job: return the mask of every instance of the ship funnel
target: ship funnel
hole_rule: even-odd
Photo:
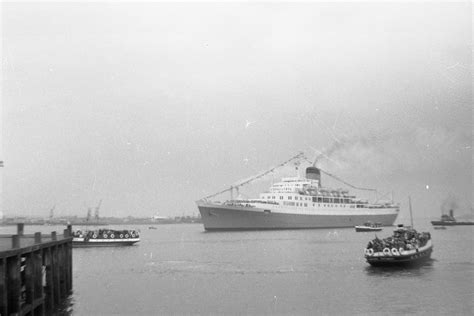
[[[453,214],[454,216],[453,211],[451,208],[449,211],[449,215],[450,217],[454,217]]]
[[[318,180],[320,187],[321,185],[321,173],[319,169],[315,167],[311,166],[306,168],[306,177],[307,179]]]

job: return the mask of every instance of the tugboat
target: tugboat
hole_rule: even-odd
[[[102,229],[97,230],[87,230],[83,231],[79,230],[73,232],[73,247],[85,247],[108,246],[129,246],[134,244],[140,241],[139,232],[135,230],[120,230]]]
[[[366,232],[377,231],[381,231],[382,229],[382,225],[381,223],[377,223],[367,222],[362,225],[356,226],[355,227],[356,232]]]
[[[436,221],[431,221],[432,225],[435,226],[448,226],[467,225],[474,225],[474,222],[470,221],[457,221],[455,217],[454,216],[454,212],[452,209],[449,211],[449,215],[445,214],[442,214],[441,219],[442,220]]]
[[[419,233],[415,229],[406,227],[400,227],[394,231],[394,235],[390,237],[382,239],[376,238],[369,242],[365,251],[365,257],[368,263],[373,266],[399,266],[418,265],[430,259],[431,254],[433,250],[433,246],[430,233],[426,232]]]

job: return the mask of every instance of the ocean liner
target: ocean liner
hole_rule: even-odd
[[[303,158],[301,153],[278,166],[258,176],[232,187],[202,199],[196,202],[206,231],[225,230],[299,229],[324,228],[354,227],[369,221],[380,223],[384,226],[392,226],[399,212],[399,205],[391,202],[378,202],[370,203],[366,200],[359,199],[344,189],[331,189],[322,186],[321,181],[322,170],[314,165],[307,167],[304,177],[299,176],[297,167],[297,176],[282,178],[280,182],[274,183],[267,192],[260,194],[259,198],[253,199],[233,199],[223,202],[212,202],[210,198],[227,191],[238,190],[239,187],[265,175],[293,160]],[[347,183],[335,177],[338,180]]]

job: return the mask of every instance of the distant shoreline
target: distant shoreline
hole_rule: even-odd
[[[126,225],[147,225],[151,226],[153,225],[186,224],[202,224],[202,222],[174,222],[146,223],[124,222],[122,223],[103,223],[95,224],[73,223],[68,224],[64,223],[47,224],[33,223],[22,223],[28,226],[61,226],[65,225],[80,226],[103,226]],[[14,226],[20,223],[21,222],[17,222],[13,223],[0,223],[0,226]]]
[[[202,223],[201,218],[197,217],[185,216],[187,217],[178,217],[158,220],[154,220],[147,218],[104,218],[98,221],[86,221],[86,219],[78,218],[63,218],[56,220],[54,219],[50,220],[18,217],[12,218],[5,218],[0,222],[0,226],[6,226],[17,225],[18,223],[22,223],[26,225],[45,226],[71,225],[76,226],[96,226],[119,225],[156,225],[171,224],[194,223],[198,224]]]

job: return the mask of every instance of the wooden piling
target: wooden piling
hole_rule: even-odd
[[[45,308],[44,299],[43,275],[42,270],[42,254],[43,250],[41,249],[33,253],[34,269],[34,304],[33,309],[34,315],[38,314],[39,315],[44,315]]]
[[[23,236],[24,232],[24,223],[18,223],[17,226],[17,235]]]
[[[52,252],[52,257],[53,261],[52,265],[53,271],[53,287],[54,305],[56,306],[60,304],[61,300],[61,294],[60,279],[59,274],[60,276],[59,257],[58,259],[59,255],[58,245],[55,246],[51,248]]]
[[[34,234],[34,235],[35,241],[34,239],[35,244],[40,244],[42,239],[41,236],[41,232],[38,232]]]
[[[31,252],[26,255],[26,262],[24,268],[25,274],[24,285],[25,283],[26,300],[26,304],[28,304],[30,309],[34,299],[34,264],[32,256],[34,255]]]
[[[73,284],[73,256],[72,243],[69,243],[66,245],[67,249],[67,254],[68,260],[67,265],[69,269],[68,270],[68,287],[72,292]],[[72,235],[72,231],[70,235],[71,237]]]
[[[49,248],[45,249],[44,250],[44,261],[43,261],[46,268],[46,275],[45,298],[45,309],[48,310],[52,310],[55,305],[54,302],[53,278],[53,270],[52,251],[50,246]]]
[[[21,288],[21,260],[20,255],[16,254],[7,258],[7,315],[20,313],[21,307],[20,308]]]
[[[7,315],[7,263],[7,259],[5,258],[0,258],[0,315]]]
[[[50,236],[37,233],[30,235],[24,233],[24,224],[17,224],[17,235],[0,235],[0,315],[43,315],[52,313],[72,291],[72,236],[70,227],[64,230],[63,235],[58,235],[53,231]]]
[[[58,255],[59,265],[59,270],[60,290],[61,288],[60,295],[61,299],[65,297],[66,297],[68,291],[66,287],[66,267],[65,256],[64,250],[65,252],[64,245],[59,245]]]
[[[20,248],[20,235],[13,235],[12,238],[12,249],[19,248]]]

